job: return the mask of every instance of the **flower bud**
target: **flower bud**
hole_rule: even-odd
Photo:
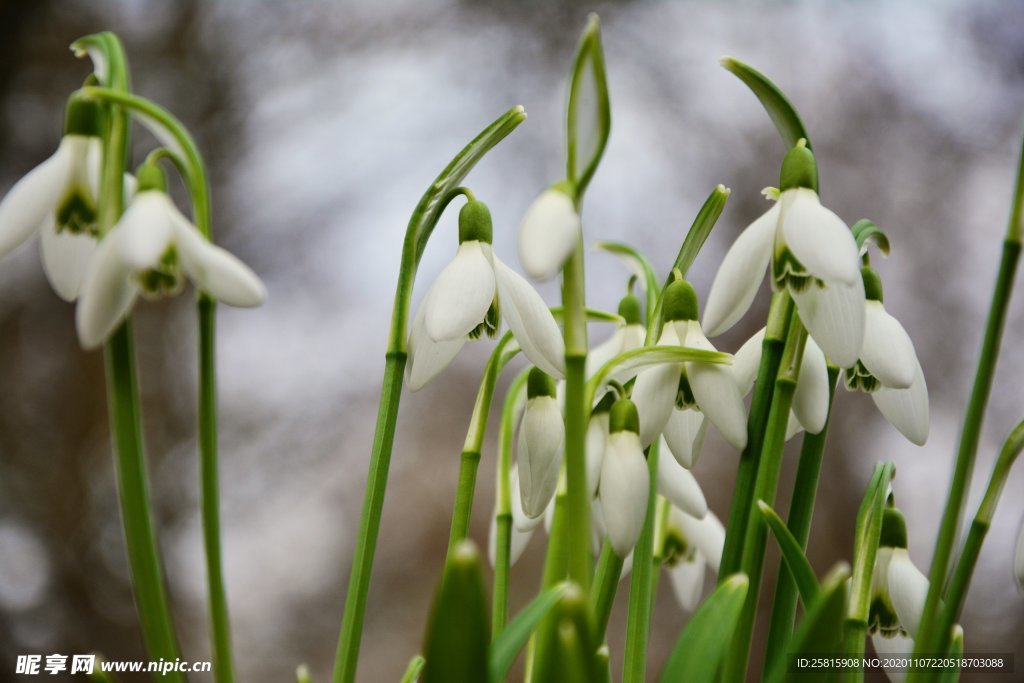
[[[580,219],[572,198],[564,185],[560,183],[545,190],[531,205],[524,216],[519,232],[519,258],[524,269],[532,278],[544,280],[554,277],[576,247],[581,231]]]
[[[564,421],[555,396],[555,386],[553,380],[535,367],[529,375],[527,386],[528,397],[519,432],[517,454],[523,510],[526,516],[532,519],[540,516],[555,493],[560,473],[565,441]]]
[[[605,451],[602,467],[599,494],[603,508],[608,539],[617,556],[624,558],[629,554],[640,535],[646,514],[647,504],[650,493],[650,480],[647,464],[638,434],[639,424],[636,408],[629,399],[619,399],[612,408],[610,420],[610,433]]]

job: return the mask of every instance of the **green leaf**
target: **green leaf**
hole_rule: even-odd
[[[541,593],[535,598],[509,623],[491,645],[489,656],[489,664],[492,681],[503,681],[517,655],[542,620],[558,602],[565,592],[567,584],[560,584]]]
[[[719,668],[732,639],[732,635],[739,621],[749,584],[745,574],[735,574],[724,579],[693,616],[680,636],[659,679],[663,683],[675,683],[681,681],[688,683],[711,683],[716,680]]]
[[[895,473],[894,463],[878,463],[875,469],[858,512],[854,540],[854,560],[848,616],[853,621],[866,623],[869,615],[871,584],[880,536],[884,509],[890,483]]]
[[[766,680],[770,683],[776,683],[788,680],[805,680],[798,676],[790,676],[788,672],[790,658],[802,656],[823,656],[838,653],[842,637],[847,595],[847,580],[851,574],[848,564],[840,563],[824,579],[818,597],[808,605],[804,617],[798,625],[790,642],[790,650],[787,656],[777,656]],[[839,670],[827,674],[822,671],[820,681],[838,680]]]
[[[602,156],[608,140],[611,122],[610,105],[598,16],[591,14],[579,42],[571,78],[567,117],[567,176],[573,187],[578,202],[590,181]]]
[[[624,319],[619,314],[588,307],[585,311],[586,318],[588,322],[599,322],[622,323]],[[554,318],[558,321],[564,320],[564,307],[560,306],[550,306],[550,310]]]
[[[415,263],[419,262],[428,239],[434,228],[441,214],[468,173],[485,154],[515,129],[527,117],[523,106],[516,106],[506,112],[487,127],[460,152],[441,173],[420,200],[410,219],[407,235],[415,238]]]
[[[637,275],[645,293],[646,314],[649,321],[654,312],[661,289],[654,269],[649,260],[640,252],[630,245],[617,242],[598,242],[594,248],[609,252],[619,257],[631,271]]]
[[[858,247],[862,248],[869,242],[874,243],[884,255],[888,256],[890,252],[890,244],[887,236],[875,223],[868,219],[861,219],[852,226],[851,230],[855,238]]]
[[[411,659],[405,672],[401,680],[401,683],[416,683],[420,675],[425,664],[425,659],[420,655],[416,655]]]
[[[948,654],[948,658],[957,661],[963,656],[963,641],[964,633],[962,627],[955,624]],[[939,677],[939,683],[957,683],[960,678],[960,667],[956,666],[943,670]]]
[[[740,79],[752,91],[762,104],[781,136],[787,150],[795,146],[798,140],[802,138],[806,140],[807,149],[812,149],[811,140],[800,118],[792,104],[779,88],[763,74],[750,66],[732,57],[725,57],[720,60],[721,65]]]
[[[472,542],[464,541],[454,547],[446,562],[440,586],[436,595],[424,646],[425,664],[422,675],[422,683],[485,683],[488,679],[488,653],[490,624],[482,574],[482,562],[478,551]]]
[[[811,604],[818,596],[820,589],[817,579],[806,557],[800,544],[778,514],[764,500],[759,500],[758,505],[761,513],[778,542],[782,555],[799,591],[801,599],[805,606]]]
[[[588,601],[583,591],[576,584],[565,584],[562,594],[551,612],[551,619],[545,620],[537,632],[538,644],[532,679],[538,683],[592,683],[601,679],[601,663],[597,654],[598,646],[594,638]]]

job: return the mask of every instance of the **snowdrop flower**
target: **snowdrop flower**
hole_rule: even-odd
[[[717,574],[725,540],[725,530],[719,519],[710,511],[700,518],[688,514],[672,506],[669,510],[664,546],[661,555],[678,602],[684,611],[693,612],[699,604],[707,567]]]
[[[664,431],[672,451],[683,466],[691,465],[703,437],[702,419],[698,422],[697,411],[711,422],[734,447],[741,450],[746,446],[747,432],[745,410],[741,393],[730,367],[717,364],[686,362],[664,364],[645,369],[638,374],[631,396],[640,414],[640,437],[644,448],[651,443]],[[667,287],[663,296],[663,329],[658,345],[684,345],[695,349],[716,350],[705,336],[697,317],[697,299],[692,286],[684,280],[677,280]],[[677,421],[670,428],[665,427],[673,420]]]
[[[589,350],[586,361],[586,377],[590,377],[606,363],[624,352],[643,347],[647,331],[643,319],[640,300],[630,292],[621,300],[618,309],[618,313],[623,319],[623,323],[618,325],[610,338]],[[621,380],[626,379],[619,373],[613,373],[611,378]]]
[[[887,508],[884,514],[880,541],[873,574],[869,627],[876,652],[881,655],[892,654],[908,654],[914,651],[914,639],[918,631],[929,586],[928,578],[912,563],[907,551],[907,532],[902,514],[895,508]],[[904,680],[905,672],[888,670],[887,674],[894,683]]]
[[[261,304],[266,294],[263,284],[250,268],[228,252],[205,239],[191,222],[181,214],[165,191],[164,173],[155,164],[145,164],[139,171],[137,193],[118,223],[104,236],[86,273],[76,313],[76,324],[82,347],[93,348],[101,344],[126,317],[140,294],[148,298],[178,294],[183,288],[186,273],[198,288],[219,300],[233,306],[249,307]]]
[[[837,215],[822,205],[816,191],[816,168],[813,154],[802,139],[786,156],[782,167],[779,200],[743,232],[729,250],[714,280],[706,306],[704,324],[709,335],[715,336],[729,329],[742,317],[754,299],[764,273],[770,263],[773,287],[789,289],[804,325],[833,363],[840,367],[850,367],[858,358],[864,333],[864,293],[859,271],[858,249],[851,231]]]
[[[639,436],[639,418],[636,406],[628,399],[619,399],[612,407],[610,418],[610,432],[603,459],[599,488],[600,505],[603,511],[603,521],[609,543],[618,557],[625,558],[631,551],[640,535],[645,519],[650,488],[649,474]]]
[[[790,427],[787,431],[787,440],[802,429],[812,434],[820,434],[828,419],[829,397],[828,368],[825,356],[813,338],[808,336],[805,346],[793,399],[790,417]],[[732,367],[742,394],[746,395],[751,389],[755,381],[761,359],[765,329],[763,328],[745,342],[735,355],[735,361]]]
[[[517,459],[523,511],[528,518],[539,518],[554,496],[558,483],[563,455],[565,438],[564,420],[556,396],[554,380],[536,367],[529,372],[527,383],[527,402],[520,426],[517,449]]]
[[[580,238],[581,222],[567,183],[557,183],[541,193],[525,213],[520,229],[518,247],[520,261],[527,274],[534,279],[546,280],[556,276],[577,245]]]
[[[103,126],[99,105],[73,96],[69,101],[65,123],[65,133],[56,152],[16,183],[0,204],[0,255],[10,252],[38,231],[41,237],[41,252],[44,271],[57,294],[66,301],[72,301],[78,296],[85,270],[96,248],[98,210],[97,200],[102,154],[101,137]]]
[[[495,336],[503,316],[527,358],[549,375],[562,378],[564,365],[564,342],[557,324],[538,293],[519,275],[507,266],[493,253],[491,217],[485,203],[473,200],[464,205],[459,216],[459,247],[456,256],[442,271],[425,296],[414,318],[409,339],[409,360],[406,377],[410,389],[414,391],[422,387],[447,366],[469,338],[477,339],[484,333]]]
[[[882,415],[909,440],[919,446],[926,442],[929,431],[929,403],[926,382],[911,339],[899,322],[887,312],[883,304],[881,280],[873,269],[865,266],[862,271],[866,294],[864,342],[858,360],[843,373],[848,390],[859,390],[869,393]]]

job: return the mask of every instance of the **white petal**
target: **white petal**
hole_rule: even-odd
[[[67,231],[57,232],[57,227],[51,214],[44,222],[41,231],[41,240],[40,244],[43,270],[58,296],[67,301],[74,301],[78,297],[86,272],[98,246],[98,242],[93,236],[85,234],[73,234]]]
[[[731,328],[749,308],[763,279],[772,255],[772,248],[779,216],[779,206],[776,202],[771,208],[744,230],[729,249],[714,279],[704,310],[703,324],[709,335],[716,336]]]
[[[927,440],[929,431],[929,401],[926,382],[919,362],[915,362],[915,378],[908,389],[890,389],[882,387],[871,393],[872,398],[882,415],[909,440],[916,445],[923,446]]]
[[[85,349],[92,349],[102,344],[127,315],[138,295],[138,289],[131,277],[131,269],[122,261],[119,240],[122,232],[117,227],[105,236],[99,245],[86,273],[79,301],[76,308],[76,326],[80,342]]]
[[[792,296],[797,306],[800,318],[810,334],[833,364],[841,368],[851,367],[859,357],[864,335],[865,302],[863,283],[859,278],[853,286],[828,282],[824,288],[812,285],[803,292],[793,292]]]
[[[719,569],[721,556],[724,548],[725,536],[725,529],[718,517],[709,511],[701,520],[681,512],[676,513],[670,512],[672,516],[672,523],[678,526],[688,542],[694,544],[712,570],[717,573]]]
[[[787,442],[795,436],[803,431],[804,428],[791,409],[788,417],[785,438]]]
[[[914,643],[912,639],[897,635],[890,637],[886,637],[876,632],[871,638],[876,654],[883,659],[890,659],[909,656],[914,650]],[[904,669],[886,668],[886,674],[891,683],[903,683],[907,677],[907,673]]]
[[[688,514],[701,518],[708,513],[707,503],[699,484],[689,470],[681,466],[674,458],[668,457],[668,453],[660,453],[658,460],[658,492],[676,507]]]
[[[523,533],[531,532],[540,525],[541,521],[540,517],[531,518],[526,516],[522,504],[522,498],[518,463],[513,463],[510,470],[510,504],[513,523],[513,528]]]
[[[87,142],[86,159],[86,170],[90,190],[94,198],[100,196],[102,179],[103,147],[101,139],[97,137],[89,137]],[[134,185],[129,193],[127,185],[125,185],[123,198],[125,205],[129,204],[134,194]],[[125,173],[126,178],[131,177],[129,174]]]
[[[618,326],[614,331],[611,337],[597,345],[590,348],[587,355],[586,364],[586,377],[589,378],[606,363],[623,351],[623,346],[625,331],[625,326]]]
[[[682,609],[687,612],[693,612],[699,604],[704,585],[705,563],[699,555],[693,559],[680,561],[673,567],[668,568],[669,577],[677,601]]]
[[[198,231],[172,204],[171,215],[175,241],[181,266],[198,288],[220,301],[232,306],[251,307],[261,304],[266,299],[266,289],[259,277],[244,263],[228,251],[207,241]]]
[[[748,394],[754,385],[759,369],[763,347],[763,342],[766,331],[763,327],[744,343],[734,356],[734,361],[732,366],[733,374],[742,395]]]
[[[699,409],[724,437],[737,449],[742,450],[747,444],[747,420],[742,394],[730,367],[725,365],[688,362],[684,364],[688,380]],[[698,322],[692,320],[688,325],[686,345],[695,349],[715,350],[702,331]]]
[[[663,431],[674,409],[676,396],[678,392],[681,369],[681,364],[663,364],[644,369],[638,375],[630,396],[638,411],[640,426],[640,441],[646,449]]]
[[[561,332],[550,311],[540,296],[526,280],[512,270],[491,253],[502,314],[528,359],[546,373],[560,379],[564,376],[565,347]]]
[[[72,144],[67,135],[55,153],[18,181],[0,202],[0,255],[6,254],[21,244],[39,227],[54,208],[65,189],[71,164]]]
[[[666,444],[678,463],[684,467],[691,468],[695,465],[700,456],[706,431],[707,422],[700,411],[687,408],[682,410],[674,409],[663,431]]]
[[[605,447],[609,432],[609,423],[610,417],[608,412],[602,412],[592,416],[589,421],[586,436],[586,469],[588,480],[588,489],[589,497],[593,498],[596,494],[603,460]]]
[[[548,189],[539,196],[528,209],[521,224],[518,241],[520,262],[527,274],[536,279],[546,280],[556,276],[575,248],[580,236],[580,219],[569,196],[558,190]]]
[[[865,302],[865,317],[864,340],[860,355],[860,359],[866,369],[880,381],[883,386],[893,389],[904,389],[909,387],[914,378],[914,369],[916,362],[916,355],[911,339],[901,324],[887,312],[881,302],[872,300]]]
[[[646,461],[637,435],[627,430],[610,434],[602,469],[600,488],[600,495],[609,542],[618,557],[623,558],[629,554],[639,537],[644,523],[649,493],[649,475]]]
[[[554,397],[540,396],[528,401],[519,432],[517,455],[523,509],[527,517],[535,518],[540,516],[554,496],[558,483],[564,447],[564,420]]]
[[[443,342],[436,342],[427,334],[424,323],[424,307],[422,303],[414,319],[408,345],[408,363],[406,369],[406,381],[411,391],[416,391],[423,387],[446,367],[454,358],[465,343],[465,337]]]
[[[828,417],[829,403],[829,388],[828,374],[825,356],[813,339],[808,337],[805,348],[793,399],[792,409],[802,426],[811,434],[819,434],[824,427]]]
[[[128,207],[117,224],[121,233],[119,240],[122,260],[134,271],[144,271],[156,266],[169,247],[174,237],[171,213],[173,209],[170,199],[164,192],[151,190],[139,193]]]
[[[460,243],[456,256],[442,271],[431,287],[429,296],[426,300],[426,328],[428,333],[435,341],[445,341],[465,336],[483,321],[494,297],[495,289],[495,277],[489,261],[478,240]]]
[[[791,252],[810,274],[828,282],[840,282],[849,286],[860,280],[860,259],[855,240],[849,228],[841,218],[821,204],[816,192],[805,188],[797,188],[783,192],[779,202],[781,209],[780,221],[783,238]]]
[[[905,548],[898,548],[893,550],[888,572],[888,586],[893,605],[901,624],[913,639],[917,635],[929,585],[928,579],[912,562]]]

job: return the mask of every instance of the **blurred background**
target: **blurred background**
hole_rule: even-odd
[[[211,168],[216,238],[263,276],[271,295],[260,310],[221,309],[219,333],[224,549],[240,681],[287,681],[304,661],[320,682],[329,678],[366,471],[401,243],[408,215],[427,186],[467,140],[508,107],[522,103],[530,119],[478,166],[467,181],[495,216],[495,248],[514,266],[517,222],[536,193],[563,175],[563,106],[574,45],[588,10],[601,14],[613,109],[613,135],[585,206],[585,238],[630,241],[665,272],[700,204],[717,182],[733,189],[726,212],[690,274],[703,298],[730,241],[766,207],[759,190],[776,183],[783,147],[754,97],[716,61],[732,53],[768,74],[791,96],[815,139],[824,202],[850,223],[868,216],[889,232],[894,253],[876,266],[886,282],[886,308],[901,320],[916,343],[931,393],[932,434],[926,448],[915,448],[884,421],[866,396],[839,391],[808,555],[819,573],[851,554],[855,510],[876,460],[896,460],[898,501],[909,519],[911,556],[927,568],[1006,221],[1024,103],[1024,5],[1018,2],[698,3],[642,2],[163,2],[140,0],[39,1],[0,3],[0,195],[57,147],[66,95],[89,73],[66,49],[80,35],[109,28],[125,40],[137,91],[171,108],[195,134]],[[16,654],[103,652],[109,659],[144,659],[127,574],[110,454],[101,353],[82,353],[74,335],[72,310],[46,284],[33,243],[0,261],[0,678],[12,680]],[[419,643],[447,537],[460,448],[490,341],[472,345],[429,387],[404,397],[363,646],[360,681],[396,681]],[[187,659],[208,659],[195,440],[195,327],[191,295],[138,307],[137,341],[151,479],[173,608]],[[1012,580],[1013,547],[1024,510],[1024,471],[1011,479],[980,561],[963,619],[968,652],[1015,652],[1024,668],[1024,600]],[[986,477],[1004,434],[1024,415],[1024,301],[1014,300],[976,471]],[[717,434],[710,434],[697,473],[714,511],[726,517],[737,457]],[[590,251],[588,303],[613,310],[629,274],[613,257]],[[687,618],[666,589],[658,600],[649,658],[652,681]],[[484,545],[493,500],[494,422],[480,470],[472,537]],[[422,264],[416,299],[455,251],[455,212],[443,219]],[[513,572],[513,607],[524,603],[538,584],[544,546],[539,533]],[[716,343],[733,351],[763,323],[767,286],[751,315]],[[612,658],[620,664],[625,599],[612,617]],[[785,510],[796,454],[786,462],[779,507]],[[980,475],[967,508],[972,516],[982,487]],[[773,585],[777,557],[772,547],[766,586]],[[140,131],[137,160],[154,144]],[[550,282],[539,289],[554,304],[558,288]],[[609,333],[595,325],[593,342]]]

